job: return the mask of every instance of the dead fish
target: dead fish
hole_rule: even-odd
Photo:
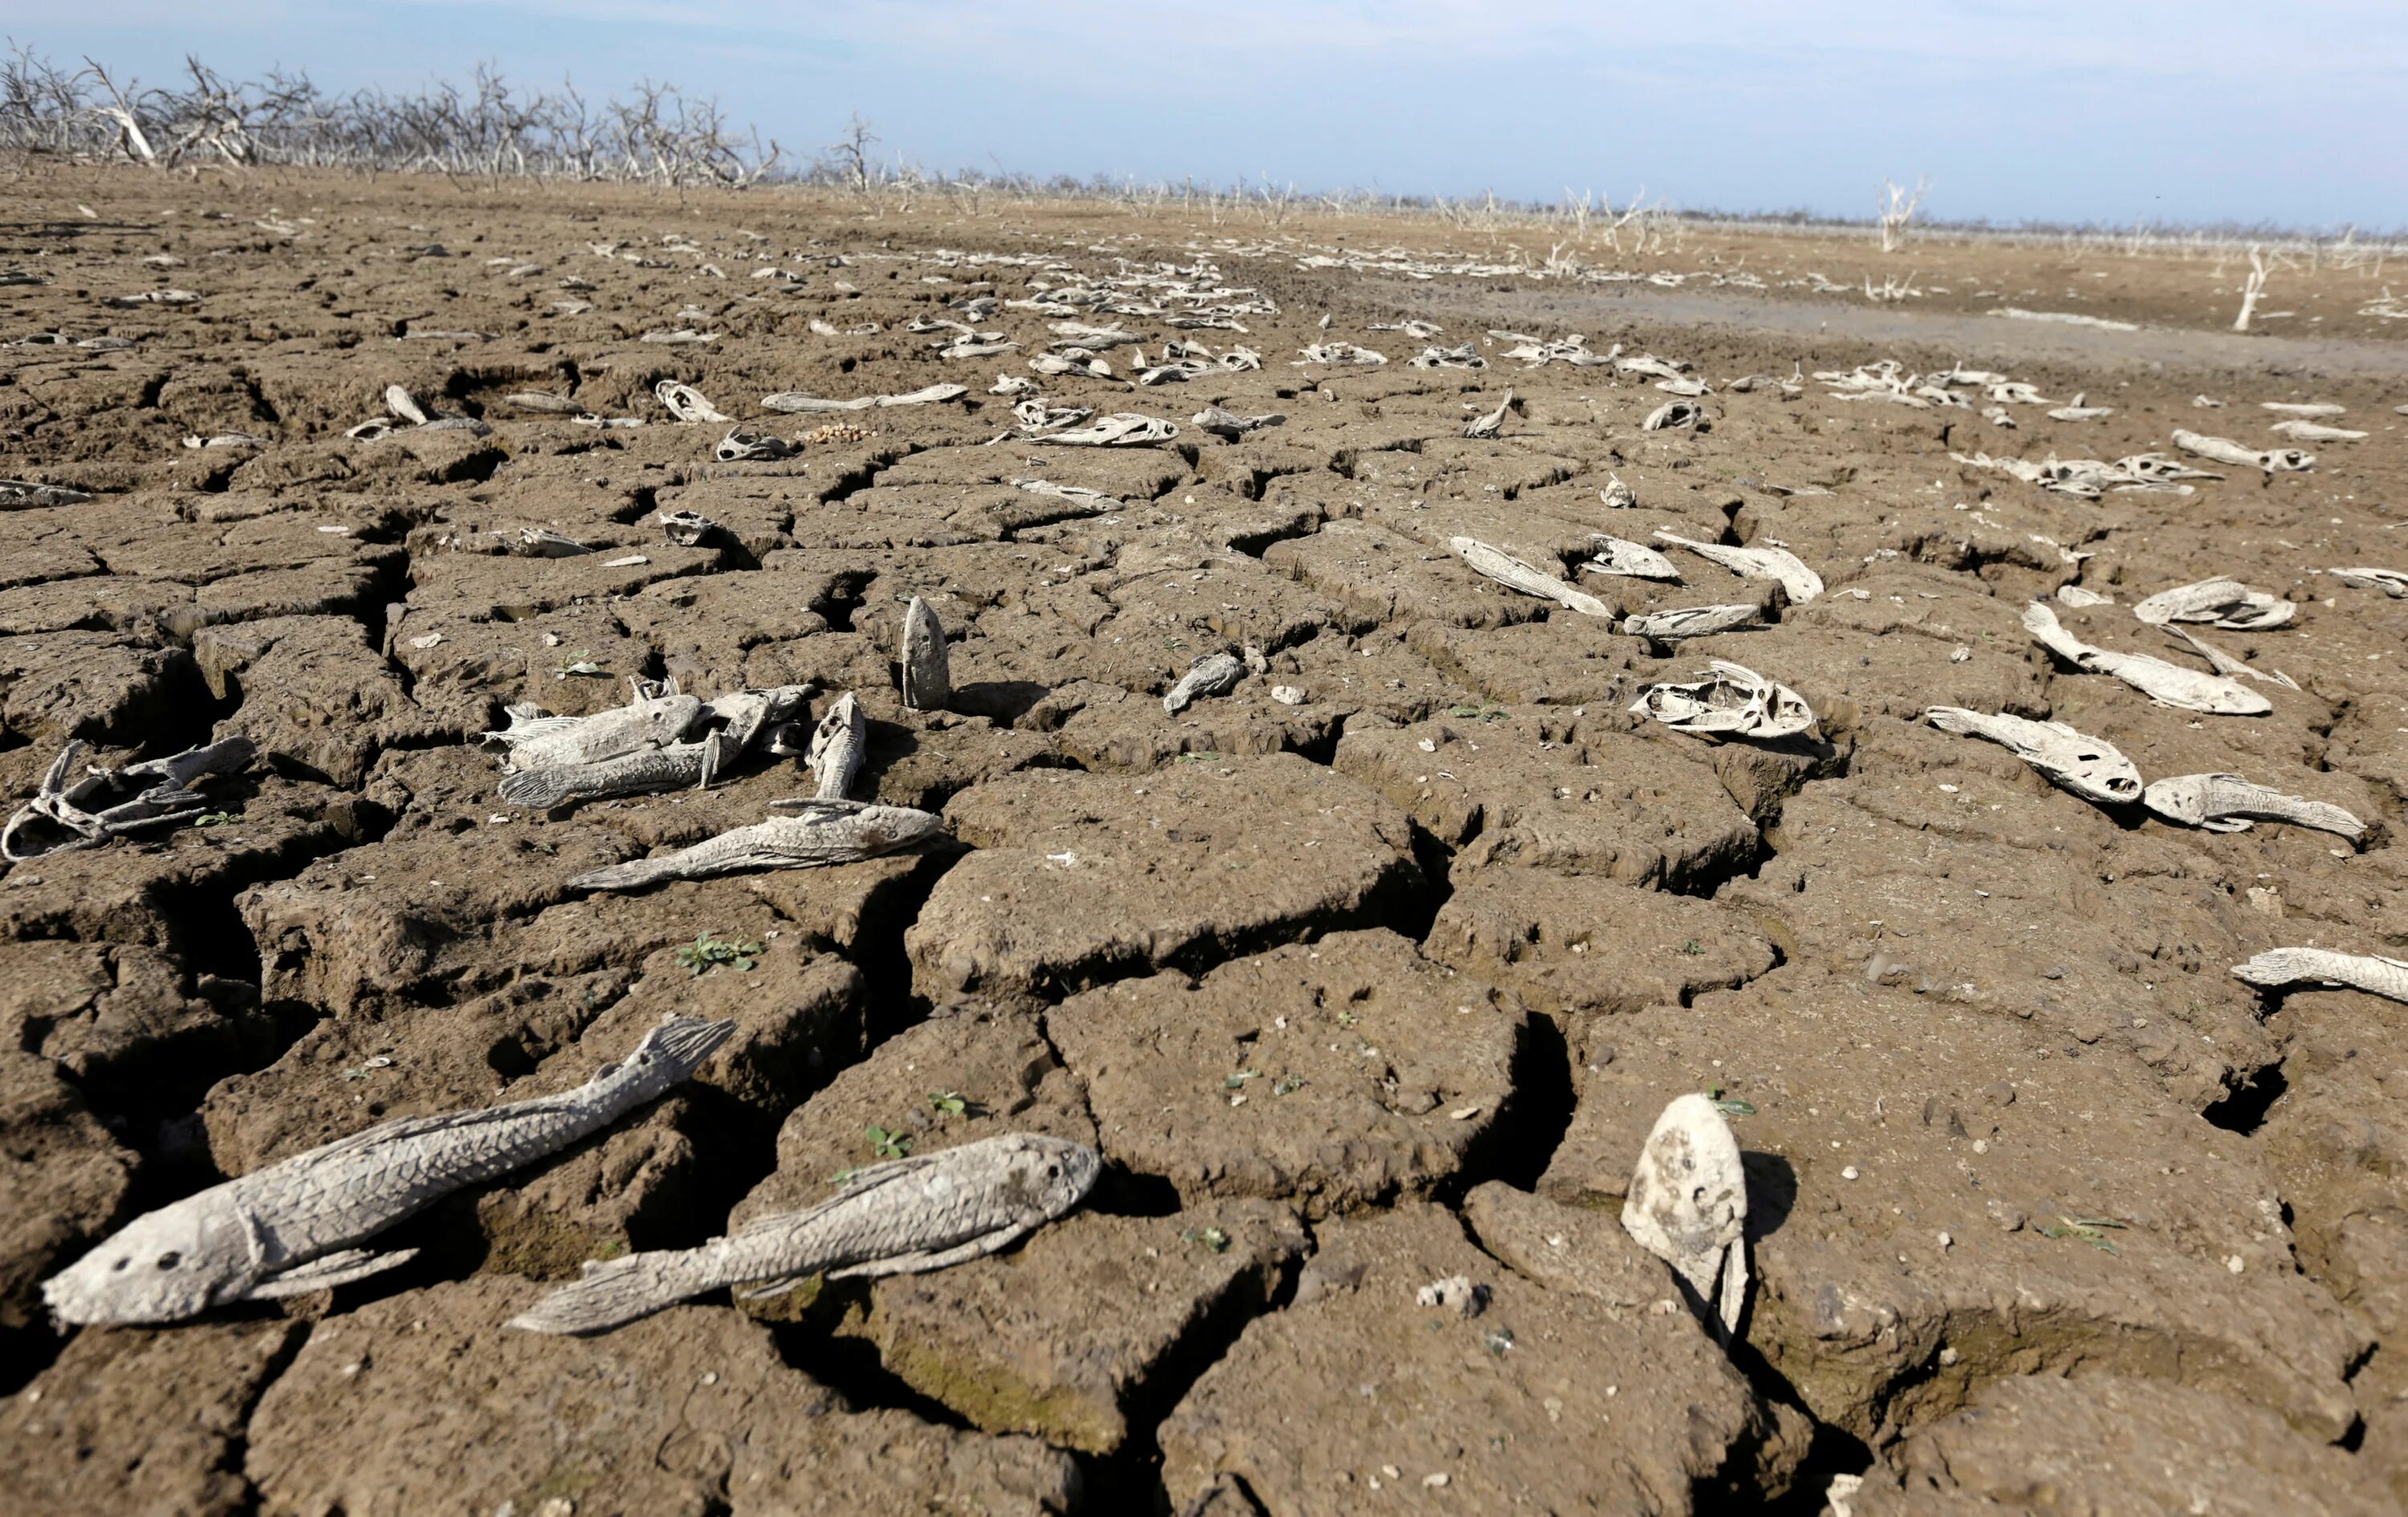
[[[1783,547],[1735,547],[1689,539],[1661,528],[1654,534],[1658,540],[1673,543],[1722,565],[1745,578],[1774,580],[1782,584],[1792,603],[1804,605],[1824,593],[1824,580],[1795,555]]]
[[[2364,440],[2369,435],[2366,431],[2335,427],[2303,420],[2292,420],[2273,424],[2270,429],[2300,442],[2323,442]]]
[[[2169,635],[2179,638],[2206,660],[2217,673],[2225,676],[2249,678],[2296,691],[2301,688],[2290,677],[2279,670],[2269,673],[2256,669],[2243,660],[2210,644],[2180,626],[2169,626],[2165,629]]]
[[[654,396],[679,422],[685,423],[709,422],[731,422],[734,419],[720,412],[694,386],[665,378],[654,385]]]
[[[714,732],[701,741],[648,749],[595,763],[559,766],[525,770],[505,777],[497,791],[504,804],[544,811],[574,803],[689,787],[708,788],[716,777],[722,759],[722,740]]]
[[[505,403],[520,410],[550,414],[576,415],[585,408],[574,400],[542,392],[516,392],[504,395]]]
[[[1430,345],[1409,362],[1417,369],[1456,368],[1468,370],[1484,370],[1488,365],[1487,360],[1479,353],[1476,344],[1469,341],[1451,348]]]
[[[2163,779],[2150,783],[2143,792],[2143,803],[2154,812],[2172,821],[2214,832],[2247,831],[2253,821],[2278,821],[2331,833],[2356,840],[2365,830],[2358,818],[2340,807],[2290,795],[2231,774],[2196,774]]]
[[[2263,952],[2231,969],[2232,975],[2251,984],[2271,989],[2300,982],[2346,986],[2400,1002],[2408,1002],[2408,962],[2381,956],[2354,955],[2317,948],[2287,947]]]
[[[80,1324],[173,1323],[230,1302],[273,1299],[325,1289],[396,1267],[416,1255],[415,1248],[379,1254],[355,1247],[447,1195],[546,1157],[600,1129],[688,1078],[736,1028],[736,1022],[676,1018],[652,1030],[625,1062],[603,1066],[587,1083],[566,1093],[486,1109],[388,1122],[148,1212],[43,1285],[45,1300],[59,1322]]]
[[[943,631],[935,612],[921,596],[913,596],[906,609],[899,662],[901,699],[908,708],[924,711],[943,709],[951,698],[951,691],[948,651]]]
[[[429,420],[428,414],[406,388],[397,383],[386,387],[383,397],[388,409],[394,416],[415,426],[423,426]]]
[[[1618,630],[1627,635],[1644,637],[1664,641],[1672,641],[1727,631],[1756,623],[1759,615],[1758,607],[1733,604],[1671,608],[1625,618]]]
[[[1312,344],[1301,349],[1299,360],[1292,362],[1291,366],[1306,366],[1317,365],[1344,365],[1359,366],[1383,366],[1389,360],[1378,351],[1342,341]]]
[[[1492,439],[1498,436],[1505,418],[1512,407],[1514,394],[1510,387],[1497,408],[1473,419],[1466,427],[1464,433],[1466,438],[1477,440]]]
[[[721,530],[717,522],[696,512],[684,510],[663,510],[656,513],[656,518],[672,545],[695,548],[718,534]]]
[[[2330,418],[2345,414],[2346,408],[2341,405],[2329,403],[2304,403],[2263,402],[2260,408],[2289,416],[2303,418]]]
[[[1163,697],[1162,705],[1167,713],[1177,714],[1197,698],[1226,694],[1239,684],[1248,674],[1245,663],[1238,656],[1225,651],[1197,658],[1186,673]]]
[[[1512,556],[1469,537],[1450,537],[1449,548],[1480,574],[1524,594],[1551,600],[1582,614],[1610,619],[1614,615],[1612,608],[1583,591]]]
[[[1648,431],[1669,430],[1687,427],[1702,430],[1704,426],[1704,413],[1701,408],[1689,400],[1672,400],[1659,407],[1643,421],[1642,429]]]
[[[546,558],[560,558],[588,554],[596,551],[564,535],[546,528],[529,526],[519,529],[512,550],[521,556]]]
[[[1209,406],[1191,418],[1191,423],[1205,432],[1234,441],[1250,432],[1284,423],[1287,419],[1283,414],[1272,413],[1252,416],[1241,416],[1216,406]]]
[[[208,779],[241,772],[256,755],[251,739],[236,736],[175,754],[111,769],[90,766],[84,778],[70,784],[67,778],[86,747],[81,739],[70,738],[40,780],[36,794],[0,827],[0,857],[13,862],[99,846],[118,837],[173,825],[203,815],[208,807],[194,786]]]
[[[1662,553],[1647,546],[1602,534],[1594,534],[1590,539],[1597,554],[1580,565],[1584,572],[1678,582],[1681,577],[1673,564]]]
[[[2255,450],[2229,439],[2204,436],[2178,428],[2171,435],[2173,445],[2185,451],[2228,465],[2258,467],[2266,473],[2303,471],[2314,468],[2315,456],[2296,449]]]
[[[1033,494],[1063,499],[1083,508],[1089,515],[1124,509],[1125,502],[1089,487],[1062,484],[1040,479],[1015,479],[1010,481],[1015,488]]]
[[[2358,588],[2379,589],[2392,598],[2408,598],[2408,572],[2385,568],[2358,566],[2329,568],[2325,573],[2345,584]]]
[[[720,463],[748,462],[772,462],[790,457],[796,450],[793,444],[768,434],[739,428],[731,431],[714,446],[713,456]]]
[[[739,872],[830,866],[879,856],[933,838],[944,830],[941,817],[914,809],[859,802],[814,798],[772,804],[772,809],[801,812],[734,829],[670,854],[599,868],[570,879],[568,888],[588,891],[633,891],[667,880],[699,879]]]
[[[1650,1131],[1633,1172],[1621,1214],[1622,1226],[1641,1247],[1671,1266],[1692,1291],[1725,1342],[1736,1331],[1744,1308],[1748,1276],[1744,1231],[1748,1192],[1740,1151],[1721,1109],[1706,1095],[1690,1093],[1670,1103]]]
[[[2263,592],[2254,592],[2237,581],[2220,577],[2159,592],[2136,604],[2133,615],[2143,623],[2159,625],[2173,622],[2208,622],[2229,630],[2267,630],[2288,623],[2297,611],[2296,604]]]
[[[611,1328],[712,1290],[759,1281],[741,1296],[754,1300],[792,1291],[815,1274],[828,1280],[879,1277],[939,1269],[996,1252],[1077,1207],[1101,1171],[1097,1152],[1082,1144],[1048,1136],[1015,1133],[854,1169],[845,1177],[837,1196],[803,1210],[757,1216],[734,1233],[686,1250],[652,1251],[586,1263],[582,1279],[554,1290],[508,1326],[543,1333],[589,1333]]]
[[[2085,735],[2059,722],[2036,722],[2001,713],[1993,715],[1950,707],[1934,707],[1924,711],[1924,719],[1938,730],[1982,737],[2008,748],[2048,780],[2075,794],[2102,805],[2128,804],[2141,798],[2144,791],[2135,766],[2111,744]]]
[[[1784,738],[1810,731],[1816,718],[1806,701],[1795,692],[1733,662],[1715,660],[1692,682],[1661,682],[1646,687],[1628,709],[1683,733],[1764,740]]]
[[[849,691],[833,704],[815,727],[806,756],[806,766],[816,778],[818,800],[842,800],[853,785],[867,751],[867,723],[856,695]]]
[[[763,397],[764,408],[783,412],[809,414],[882,408],[940,403],[957,398],[969,393],[968,386],[954,383],[939,383],[907,394],[867,396],[849,400],[826,400],[797,392],[778,393]]]
[[[90,493],[74,487],[16,479],[0,479],[0,505],[45,507],[82,504],[93,498]]]
[[[2055,596],[2062,604],[2074,608],[2082,608],[2115,604],[2114,597],[2074,584],[2059,586]]]
[[[1601,504],[1610,508],[1634,508],[1639,503],[1633,488],[1619,479],[1618,475],[1610,475],[1609,485],[1598,491],[1598,497]]]
[[[2138,689],[2157,704],[2213,714],[2262,715],[2273,709],[2271,701],[2228,678],[2182,667],[2147,655],[2114,652],[2084,643],[2066,631],[2044,602],[2031,602],[2023,616],[2023,625],[2042,646],[2082,669],[2106,674]]]
[[[523,707],[510,708],[510,726],[482,734],[484,745],[504,751],[509,768],[522,771],[574,764],[591,764],[675,743],[698,721],[703,703],[695,696],[673,694],[631,701],[628,705],[577,718],[541,716]]]
[[[2086,406],[2086,394],[2077,393],[2070,404],[2051,409],[2045,413],[2051,419],[2067,422],[2076,422],[2105,417],[2114,414],[2113,408]]]
[[[1085,428],[1052,433],[1028,440],[1053,446],[1130,447],[1150,446],[1177,438],[1180,429],[1168,420],[1133,413],[1117,413],[1100,417]]]

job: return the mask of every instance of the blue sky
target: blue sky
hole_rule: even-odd
[[[355,0],[308,5],[265,0],[8,0],[0,30],[62,61],[86,53],[150,79],[170,74],[188,49],[229,73],[299,64],[328,88],[409,86],[490,60],[531,84],[571,76],[590,93],[647,77],[719,95],[732,115],[806,152],[833,139],[854,109],[873,121],[884,147],[926,165],[1225,182],[1235,178],[1408,193],[1555,198],[1567,187],[1626,198],[1639,189],[1677,207],[1870,214],[1881,178],[1930,178],[1929,213],[1949,219],[2238,222],[2397,229],[2408,214],[2408,0],[1723,0],[1712,5],[1608,0],[1234,0],[1164,5],[1137,0],[804,0],[773,7],[689,0]]]

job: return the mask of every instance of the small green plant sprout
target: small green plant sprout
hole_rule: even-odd
[[[1216,1226],[1208,1226],[1204,1228],[1183,1232],[1180,1235],[1182,1241],[1200,1244],[1214,1254],[1226,1252],[1230,1244],[1229,1236],[1222,1229]]]
[[[928,1098],[932,1109],[940,1115],[958,1116],[965,1115],[970,1108],[970,1103],[956,1092],[948,1090],[930,1093]]]
[[[1503,708],[1494,705],[1486,706],[1458,705],[1448,708],[1448,715],[1464,720],[1477,720],[1484,723],[1506,720],[1509,714]]]
[[[1752,1103],[1739,1097],[1727,1097],[1722,1094],[1724,1088],[1718,1083],[1709,1085],[1705,1094],[1722,1112],[1732,1115],[1755,1115],[1757,1109]]]
[[[200,827],[217,827],[234,824],[242,821],[242,813],[220,810],[204,814],[195,819],[194,824]]]
[[[1291,1075],[1281,1075],[1275,1079],[1271,1087],[1271,1094],[1275,1096],[1284,1096],[1303,1088],[1307,1082],[1304,1077]]]
[[[2119,1252],[2101,1229],[2127,1229],[2128,1224],[2113,1219],[2059,1215],[2057,1224],[2044,1224],[2036,1229],[2042,1236],[2054,1238],[2073,1238],[2113,1255],[2120,1256]]]
[[[1698,941],[1693,937],[1684,941],[1680,951],[1684,955],[1697,956],[1702,954],[1704,951]]]
[[[1359,1013],[1342,1010],[1338,1013],[1337,1019],[1342,1028],[1352,1029],[1358,1024],[1361,1019]]]
[[[1180,764],[1201,764],[1218,761],[1224,756],[1214,751],[1206,751],[1186,752],[1176,755],[1174,762]]]
[[[679,948],[675,955],[677,962],[685,966],[697,978],[719,965],[728,965],[740,972],[749,972],[763,951],[761,942],[718,938],[707,929],[692,944]]]
[[[1227,1090],[1240,1090],[1249,1082],[1262,1077],[1260,1071],[1253,1069],[1240,1069],[1226,1077],[1223,1087]]]
[[[1490,1330],[1484,1334],[1484,1341],[1492,1354],[1501,1357],[1515,1346],[1514,1335],[1510,1328],[1499,1327]]]
[[[908,1158],[911,1152],[911,1139],[909,1135],[870,1123],[865,1130],[878,1158],[889,1160]]]
[[[580,650],[563,656],[553,668],[555,679],[564,680],[571,677],[598,677],[607,672],[589,651]]]

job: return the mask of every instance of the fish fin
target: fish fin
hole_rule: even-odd
[[[667,1019],[650,1031],[629,1056],[630,1061],[655,1059],[672,1066],[672,1082],[690,1077],[736,1030],[738,1023],[733,1019],[715,1021],[688,1017]]]
[[[406,1264],[418,1255],[418,1248],[410,1248],[382,1253],[359,1248],[324,1255],[265,1278],[250,1287],[244,1297],[250,1299],[280,1299],[349,1283]]]
[[[504,803],[537,809],[549,809],[561,804],[567,798],[568,782],[578,766],[557,766],[517,772],[504,779],[498,788],[498,796]]]
[[[812,1277],[809,1275],[781,1277],[775,1280],[739,1288],[732,1293],[736,1299],[743,1301],[762,1300],[789,1293],[807,1283]]]
[[[880,1277],[937,1270],[997,1252],[1021,1238],[1030,1229],[1025,1224],[1014,1224],[948,1249],[908,1252],[828,1272],[828,1280]]]

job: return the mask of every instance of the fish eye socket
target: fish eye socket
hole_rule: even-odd
[[[1049,1180],[1058,1178],[1060,1172],[1058,1164],[1049,1163],[1046,1167],[1045,1174]]]
[[[126,1269],[131,1262],[130,1256],[122,1257],[113,1264],[112,1270],[116,1272],[121,1272]]]
[[[181,1255],[178,1251],[169,1251],[160,1255],[156,1263],[160,1270],[172,1270],[180,1263]]]

